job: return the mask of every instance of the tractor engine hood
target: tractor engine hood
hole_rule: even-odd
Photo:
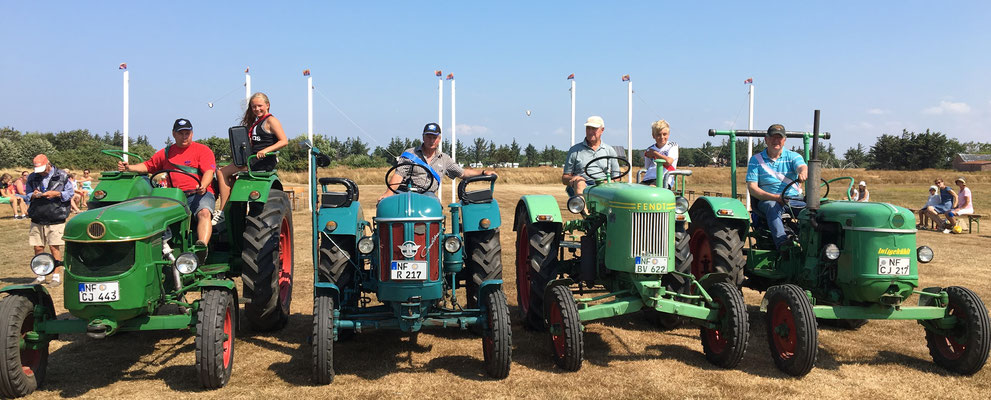
[[[675,206],[675,196],[671,191],[647,185],[623,183],[611,183],[603,185],[590,187],[586,192],[586,197],[590,203],[598,203],[595,207],[598,211],[603,211],[607,208],[619,209],[642,212],[662,212],[673,211]]]
[[[185,203],[179,200],[162,197],[141,197],[104,207],[86,211],[69,220],[66,224],[64,234],[64,241],[90,241],[94,240],[107,241],[136,240],[164,231],[171,224],[190,218],[190,214]]]
[[[839,224],[843,229],[852,230],[883,230],[912,232],[915,228],[915,221],[914,214],[906,208],[884,203],[837,201],[822,204],[817,216],[821,221],[834,222]]]
[[[404,192],[387,197],[378,203],[376,211],[376,220],[387,219],[443,219],[444,216],[440,201],[437,197],[423,194],[408,192]]]

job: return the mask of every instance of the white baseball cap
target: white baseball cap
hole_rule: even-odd
[[[604,122],[601,116],[589,116],[584,126],[587,127],[600,128],[604,127]]]
[[[860,181],[859,184],[859,186],[865,186],[866,188],[866,184],[865,181]]]

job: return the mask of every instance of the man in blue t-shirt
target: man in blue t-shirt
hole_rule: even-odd
[[[785,200],[783,196],[794,197],[800,195],[801,185],[797,184],[792,186],[786,195],[781,193],[787,184],[793,181],[804,182],[807,177],[807,166],[802,156],[795,152],[785,149],[786,134],[783,125],[775,124],[769,127],[764,139],[767,147],[764,151],[753,156],[749,160],[746,178],[747,187],[752,197],[758,200],[757,207],[767,220],[775,245],[780,249],[788,240],[781,217]],[[794,207],[804,207],[804,202],[791,200],[790,204]]]

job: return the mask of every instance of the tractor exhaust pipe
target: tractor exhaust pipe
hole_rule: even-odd
[[[808,174],[806,184],[806,200],[807,208],[811,210],[818,210],[820,206],[820,197],[818,191],[821,179],[821,162],[818,156],[819,127],[820,117],[820,110],[815,110],[814,115],[813,138],[811,158],[808,162]]]

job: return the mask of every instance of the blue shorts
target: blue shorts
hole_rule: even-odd
[[[197,214],[200,209],[208,209],[211,213],[215,210],[216,200],[213,193],[207,192],[202,195],[192,195],[187,198],[187,203],[193,215]]]

